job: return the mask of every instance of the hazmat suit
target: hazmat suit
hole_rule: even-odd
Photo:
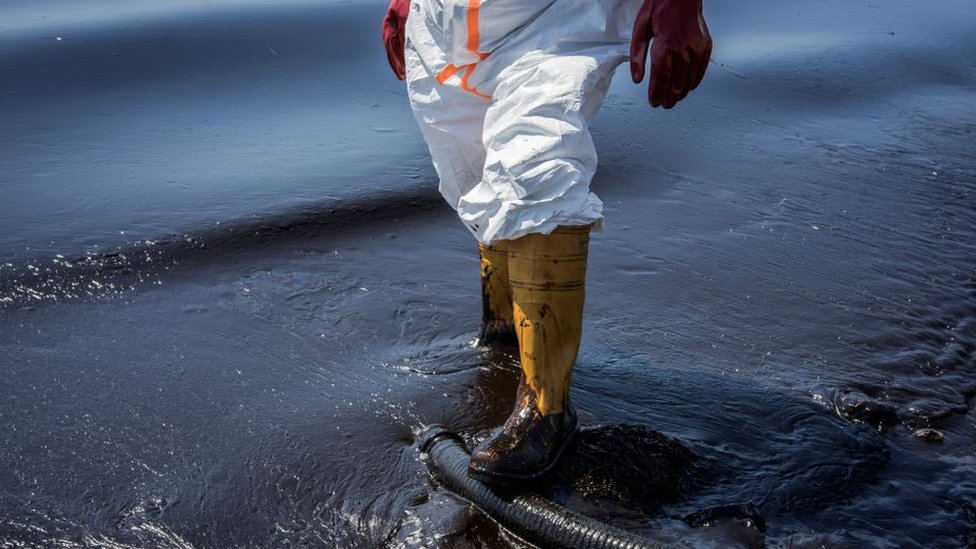
[[[651,37],[652,78],[649,97],[652,106],[671,107],[699,83],[707,65],[711,44],[701,11],[701,0],[392,0],[384,25],[384,39],[390,64],[397,76],[406,80],[410,104],[429,148],[440,181],[439,190],[480,244],[482,264],[483,316],[482,341],[517,340],[523,371],[515,408],[505,425],[473,453],[469,470],[473,477],[492,482],[535,480],[549,471],[576,432],[576,415],[569,403],[569,380],[580,342],[587,249],[590,230],[602,228],[603,204],[589,187],[597,167],[597,154],[588,128],[607,95],[614,70],[629,58],[634,82],[641,82]]]

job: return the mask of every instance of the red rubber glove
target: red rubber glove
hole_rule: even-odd
[[[405,62],[404,58],[405,44],[405,27],[410,6],[410,0],[392,0],[383,21],[382,37],[389,64],[397,78],[401,80],[405,80]]]
[[[650,79],[648,97],[652,107],[663,106],[666,110],[671,108],[699,85],[707,69],[712,49],[712,40],[702,13],[702,0],[645,0],[636,17],[631,47],[631,71],[634,84],[640,83],[644,79],[649,44],[653,37],[653,43],[650,47],[652,73]]]

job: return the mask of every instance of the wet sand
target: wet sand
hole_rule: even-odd
[[[13,2],[0,12],[0,283],[0,547],[521,546],[487,517],[430,483],[413,447],[414,431],[441,422],[475,442],[506,416],[518,379],[514,356],[473,346],[481,310],[476,247],[436,192],[436,181],[400,84],[389,75],[377,36],[382,3],[230,2],[160,8],[135,2]],[[702,89],[672,112],[651,111],[622,71],[593,130],[602,162],[594,187],[606,203],[607,229],[592,240],[583,348],[574,380],[574,398],[588,429],[632,424],[664,433],[694,455],[690,481],[669,501],[627,501],[621,483],[599,497],[566,487],[554,494],[569,506],[658,540],[686,539],[701,547],[761,546],[759,533],[738,523],[695,529],[679,519],[704,508],[751,501],[764,516],[767,547],[963,547],[976,545],[976,63],[976,13],[962,0],[925,9],[901,0],[881,5],[802,1],[705,6],[717,47]],[[926,427],[944,435],[939,443],[915,435]]]

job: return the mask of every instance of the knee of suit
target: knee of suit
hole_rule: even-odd
[[[434,0],[416,0],[424,16],[408,19],[407,54],[407,80],[411,102],[437,167],[442,193],[474,236],[485,245],[534,233],[547,234],[560,225],[592,225],[598,230],[602,225],[602,202],[588,189],[598,161],[588,126],[606,95],[614,68],[627,58],[628,40],[618,20],[633,0],[576,0],[554,3],[548,0],[460,2],[448,5]],[[509,25],[494,16],[510,19],[526,16],[518,25]],[[457,32],[468,32],[467,41],[457,41]],[[459,54],[460,43],[472,57]]]

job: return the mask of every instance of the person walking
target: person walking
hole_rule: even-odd
[[[479,243],[483,304],[481,343],[518,342],[522,373],[514,407],[507,421],[471,453],[469,476],[490,484],[510,484],[537,480],[550,472],[577,432],[577,416],[569,399],[571,374],[580,346],[589,232],[603,228],[602,202],[589,188],[597,167],[597,154],[588,128],[607,95],[614,69],[629,59],[632,79],[637,85],[643,81],[650,56],[649,105],[671,109],[700,84],[708,66],[713,44],[698,0],[392,0],[384,18],[382,35],[388,61],[396,77],[406,82],[411,108],[429,148],[439,180],[440,192]]]

